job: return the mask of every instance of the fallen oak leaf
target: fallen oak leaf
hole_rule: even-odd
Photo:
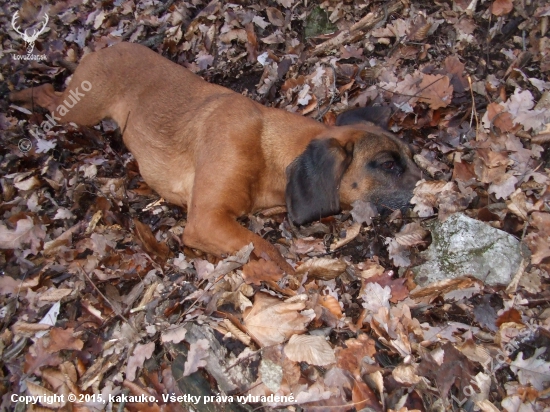
[[[57,366],[61,364],[62,360],[58,353],[51,353],[47,351],[47,341],[43,338],[39,338],[29,349],[29,350],[25,355],[25,361],[23,370],[27,375],[36,374],[40,374],[39,369],[44,366]]]
[[[452,386],[456,386],[460,393],[464,393],[464,388],[468,386],[474,374],[475,369],[472,362],[449,342],[440,347],[443,352],[443,359],[439,361],[434,358],[430,353],[426,354],[420,363],[417,370],[418,375],[433,379],[437,386],[442,398],[446,398]]]
[[[161,333],[161,342],[163,343],[172,342],[176,344],[184,340],[187,330],[184,326],[180,325],[179,326],[173,327]]]
[[[56,353],[62,350],[82,350],[84,343],[81,339],[75,337],[75,333],[73,328],[64,329],[56,327],[51,329],[49,333],[50,338],[49,345],[45,348],[48,352],[52,353]]]
[[[453,91],[453,87],[450,83],[449,77],[442,75],[431,75],[425,74],[420,85],[419,85],[421,97],[419,99],[420,102],[424,102],[428,104],[432,110],[436,110],[440,108],[446,108],[451,102]]]
[[[392,260],[395,266],[401,267],[405,267],[410,266],[411,262],[409,258],[409,250],[404,246],[398,243],[399,242],[395,239],[387,237],[385,243],[388,247],[388,252],[389,256]]]
[[[497,198],[507,199],[516,189],[515,185],[518,183],[518,179],[513,175],[509,173],[505,173],[497,177],[489,187],[488,190],[489,193],[494,193]]]
[[[499,327],[505,323],[512,322],[519,324],[524,325],[524,321],[523,323],[520,312],[516,309],[515,308],[511,308],[502,313],[496,320],[495,323],[497,327]]]
[[[131,381],[135,380],[137,368],[143,366],[144,361],[152,357],[155,347],[155,342],[150,342],[146,344],[137,344],[128,360],[126,368],[126,378]]]
[[[254,307],[246,310],[244,314],[243,321],[249,333],[258,342],[263,346],[268,346],[282,343],[293,335],[304,333],[309,322],[314,319],[315,313],[310,313],[304,314],[299,312],[305,308],[305,302],[308,298],[304,295],[299,295],[282,302],[276,298],[260,292],[255,295]]]
[[[381,307],[390,308],[389,302],[391,295],[391,288],[387,286],[382,287],[380,284],[371,282],[365,285],[360,294],[360,296],[363,301],[362,306],[369,311],[376,314]]]
[[[405,299],[409,296],[409,289],[405,286],[406,280],[405,278],[393,278],[393,271],[390,271],[386,273],[381,273],[363,280],[363,288],[369,283],[376,283],[383,287],[388,286],[391,288],[391,295],[390,302],[395,303]]]
[[[190,346],[186,362],[185,361],[183,376],[188,376],[195,372],[200,368],[206,366],[207,362],[203,359],[209,356],[208,349],[211,347],[207,339],[198,339],[195,343],[191,343]]]
[[[538,358],[547,351],[547,347],[541,347],[536,349],[532,357],[524,359],[524,353],[520,352],[515,360],[510,363],[510,367],[518,376],[519,382],[523,385],[531,384],[536,389],[540,391],[544,390],[545,383],[550,382],[550,363],[543,358]]]
[[[28,216],[24,219],[18,219],[15,230],[10,230],[2,223],[0,223],[0,249],[21,249],[24,244],[30,244],[32,252],[36,255],[42,239],[44,239],[46,235],[43,225],[39,224],[35,224],[31,217]]]

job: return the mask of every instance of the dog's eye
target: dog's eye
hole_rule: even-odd
[[[392,170],[395,168],[396,164],[396,162],[394,161],[386,161],[380,165],[382,169],[387,170]]]

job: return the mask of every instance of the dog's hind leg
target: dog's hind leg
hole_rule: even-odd
[[[109,116],[117,94],[116,82],[109,75],[104,73],[108,68],[108,60],[102,61],[101,52],[94,52],[84,57],[73,75],[69,84],[63,92],[56,92],[51,84],[46,84],[14,92],[9,95],[11,101],[29,108],[40,106],[50,111],[52,119],[60,123],[72,122],[84,126],[91,126],[95,125],[104,118]]]

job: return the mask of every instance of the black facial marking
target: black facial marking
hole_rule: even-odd
[[[339,193],[339,187],[342,176],[351,162],[353,151],[353,145],[342,147],[336,139],[312,140],[305,151],[292,163],[287,168],[286,200],[289,218],[297,224],[304,224],[336,213],[340,210]]]

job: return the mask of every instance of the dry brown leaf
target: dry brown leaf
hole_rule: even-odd
[[[290,300],[286,302],[282,302],[278,299],[263,293],[257,293],[255,296],[254,306],[246,311],[243,318],[244,323],[248,331],[254,338],[258,342],[263,346],[268,346],[278,344],[283,342],[295,334],[305,333],[307,324],[314,318],[314,314],[308,316],[298,313],[305,308],[305,301],[299,296],[294,300]]]
[[[345,341],[345,347],[338,347],[335,351],[337,359],[337,366],[342,369],[352,372],[358,378],[361,366],[361,361],[366,355],[371,357],[376,354],[375,341],[365,334],[361,334],[355,339],[349,339]]]
[[[425,243],[424,242],[424,238],[430,233],[419,224],[419,223],[415,222],[404,225],[399,232],[395,236],[395,240],[401,245],[409,247]]]
[[[334,251],[344,246],[349,243],[359,235],[361,228],[361,223],[355,223],[350,226],[351,227],[346,228],[346,236],[331,244],[330,249],[332,251]]]
[[[29,178],[24,180],[14,182],[14,186],[20,190],[27,191],[27,190],[31,190],[35,188],[40,186],[40,182],[36,176],[33,176]]]
[[[25,383],[27,387],[27,390],[30,396],[37,397],[37,399],[48,399],[50,402],[46,402],[40,401],[39,403],[45,407],[52,408],[60,408],[65,407],[66,401],[58,401],[61,397],[55,397],[53,392],[28,380]]]
[[[336,362],[334,351],[323,336],[301,335],[293,335],[285,346],[284,351],[285,355],[291,360],[295,362],[305,362],[311,365],[321,366],[325,366]]]
[[[223,322],[224,325],[231,334],[240,341],[247,346],[249,346],[251,342],[251,338],[243,332],[228,319],[224,319]]]
[[[477,362],[483,365],[487,365],[491,360],[491,355],[488,349],[481,345],[476,345],[472,339],[468,339],[462,344],[456,347],[469,359],[474,362]]]
[[[42,225],[38,224],[34,224],[32,217],[27,217],[24,219],[18,219],[15,230],[10,230],[2,223],[0,223],[0,249],[21,249],[26,244],[30,244],[33,253],[37,253],[41,242],[44,238],[46,234]]]
[[[55,302],[59,301],[63,298],[70,295],[73,291],[72,289],[64,288],[56,289],[58,288],[51,288],[39,295],[39,300],[45,302]]]
[[[416,366],[409,364],[400,364],[392,371],[392,375],[395,380],[400,383],[410,385],[414,385],[420,382],[422,378],[416,374]]]
[[[84,343],[82,340],[74,336],[75,334],[74,329],[70,328],[64,329],[55,327],[50,330],[50,342],[46,350],[52,353],[56,353],[62,350],[82,350]]]
[[[373,260],[367,260],[362,264],[360,276],[364,279],[370,279],[368,278],[379,276],[383,274],[385,270],[384,267],[377,263],[372,261]]]
[[[338,259],[324,258],[312,258],[299,266],[296,270],[296,274],[303,274],[308,273],[309,278],[318,278],[326,280],[329,280],[334,278],[345,272],[347,267],[346,263]]]
[[[327,296],[321,296],[319,299],[319,304],[326,308],[328,311],[338,319],[341,319],[343,315],[342,310],[340,304],[336,298],[330,295],[325,295]]]
[[[490,123],[485,125],[488,129],[492,124],[503,132],[507,132],[513,130],[513,122],[511,114],[507,112],[503,106],[497,103],[490,103],[487,108],[486,114],[484,115]]]
[[[29,337],[34,335],[36,332],[45,331],[49,330],[52,326],[50,325],[38,323],[30,323],[22,321],[18,321],[10,327],[15,335],[21,336],[25,336]]]
[[[389,256],[392,260],[394,265],[400,267],[406,267],[410,266],[411,262],[409,258],[409,252],[408,248],[398,243],[396,239],[386,238],[385,244],[388,246],[388,252]]]
[[[70,362],[65,362],[60,365],[58,369],[50,368],[46,368],[42,369],[42,377],[50,386],[53,390],[59,394],[60,392],[67,394],[71,392],[77,394],[81,393],[76,384],[78,378],[75,366]]]
[[[4,276],[0,276],[0,295],[14,295],[18,293],[22,290],[21,287],[21,281],[13,279],[12,277],[6,275]]]
[[[510,195],[510,199],[506,201],[507,207],[510,211],[523,220],[526,221],[528,220],[528,212],[532,211],[533,207],[532,203],[528,201],[527,197],[519,187],[515,192]]]
[[[136,376],[136,372],[137,368],[142,367],[145,360],[150,358],[153,354],[155,347],[155,342],[150,342],[146,344],[137,344],[132,353],[129,357],[127,362],[126,371],[126,379],[133,381]]]
[[[370,409],[376,411],[381,411],[383,410],[375,394],[370,387],[366,385],[363,381],[356,380],[354,383],[354,386],[352,390],[352,401],[357,409],[355,410]]]
[[[206,361],[203,359],[209,356],[210,345],[207,339],[198,339],[195,343],[191,343],[187,357],[184,367],[184,371],[183,376],[188,376],[196,371],[200,368],[206,366]]]
[[[172,327],[165,331],[161,333],[161,342],[164,343],[169,342],[178,343],[184,340],[187,330],[184,326],[180,325],[178,326]]]
[[[326,250],[323,239],[318,239],[311,237],[305,238],[299,238],[294,240],[291,247],[291,252],[297,254],[320,253],[325,253]]]
[[[269,22],[275,26],[279,27],[283,26],[285,21],[284,16],[281,11],[276,8],[272,7],[267,7],[266,10],[267,15]]]
[[[434,209],[438,204],[438,195],[449,183],[442,181],[420,181],[414,190],[414,195],[410,202],[410,203],[415,205],[414,211],[418,213],[419,217],[428,217],[434,215]]]
[[[496,326],[500,327],[502,325],[506,323],[513,322],[519,324],[525,324],[522,320],[521,314],[517,309],[513,308],[511,308],[502,313],[496,320]]]
[[[391,297],[391,288],[388,286],[382,286],[377,283],[372,282],[368,283],[362,288],[360,296],[363,301],[362,306],[370,312],[377,313],[380,308],[389,308],[390,306],[389,301]]]
[[[470,278],[462,277],[450,279],[435,282],[423,288],[418,288],[410,292],[410,296],[414,299],[426,297],[435,297],[457,289],[465,289],[471,287],[478,282]]]
[[[494,0],[491,9],[492,14],[496,16],[501,16],[510,13],[513,9],[513,1],[511,0]]]
[[[519,285],[529,293],[535,294],[542,292],[542,279],[543,275],[541,270],[534,267],[531,271],[524,273],[519,281]]]
[[[165,243],[161,243],[157,241],[149,226],[142,223],[139,220],[135,219],[133,221],[135,226],[134,233],[137,239],[140,243],[146,252],[155,256],[159,258],[162,262],[166,261],[170,254],[169,246]]]
[[[448,77],[443,75],[431,75],[425,74],[419,87],[420,96],[419,101],[427,103],[432,110],[447,107],[451,102],[453,92],[453,88]]]
[[[524,238],[524,241],[528,246],[532,253],[531,258],[531,264],[538,264],[542,262],[546,258],[550,257],[550,246],[549,237],[547,234],[531,233]]]
[[[447,397],[452,386],[456,386],[460,393],[464,393],[464,388],[469,385],[474,374],[475,367],[463,354],[454,347],[451,343],[448,342],[441,347],[444,355],[441,364],[435,361],[431,354],[426,354],[420,363],[417,371],[420,376],[424,376],[429,378],[436,382],[438,389],[443,397]]]
[[[504,173],[506,174],[501,174],[493,180],[493,183],[489,186],[488,191],[490,193],[494,193],[497,198],[505,199],[509,197],[516,189],[515,185],[518,183],[518,179],[513,175],[509,173]]]
[[[39,338],[35,343],[35,344],[31,346],[29,350],[25,355],[24,372],[30,375],[34,373],[42,367],[47,366],[51,366],[55,367],[62,363],[62,359],[60,357],[58,353],[49,353],[46,349],[47,344],[45,338]]]

